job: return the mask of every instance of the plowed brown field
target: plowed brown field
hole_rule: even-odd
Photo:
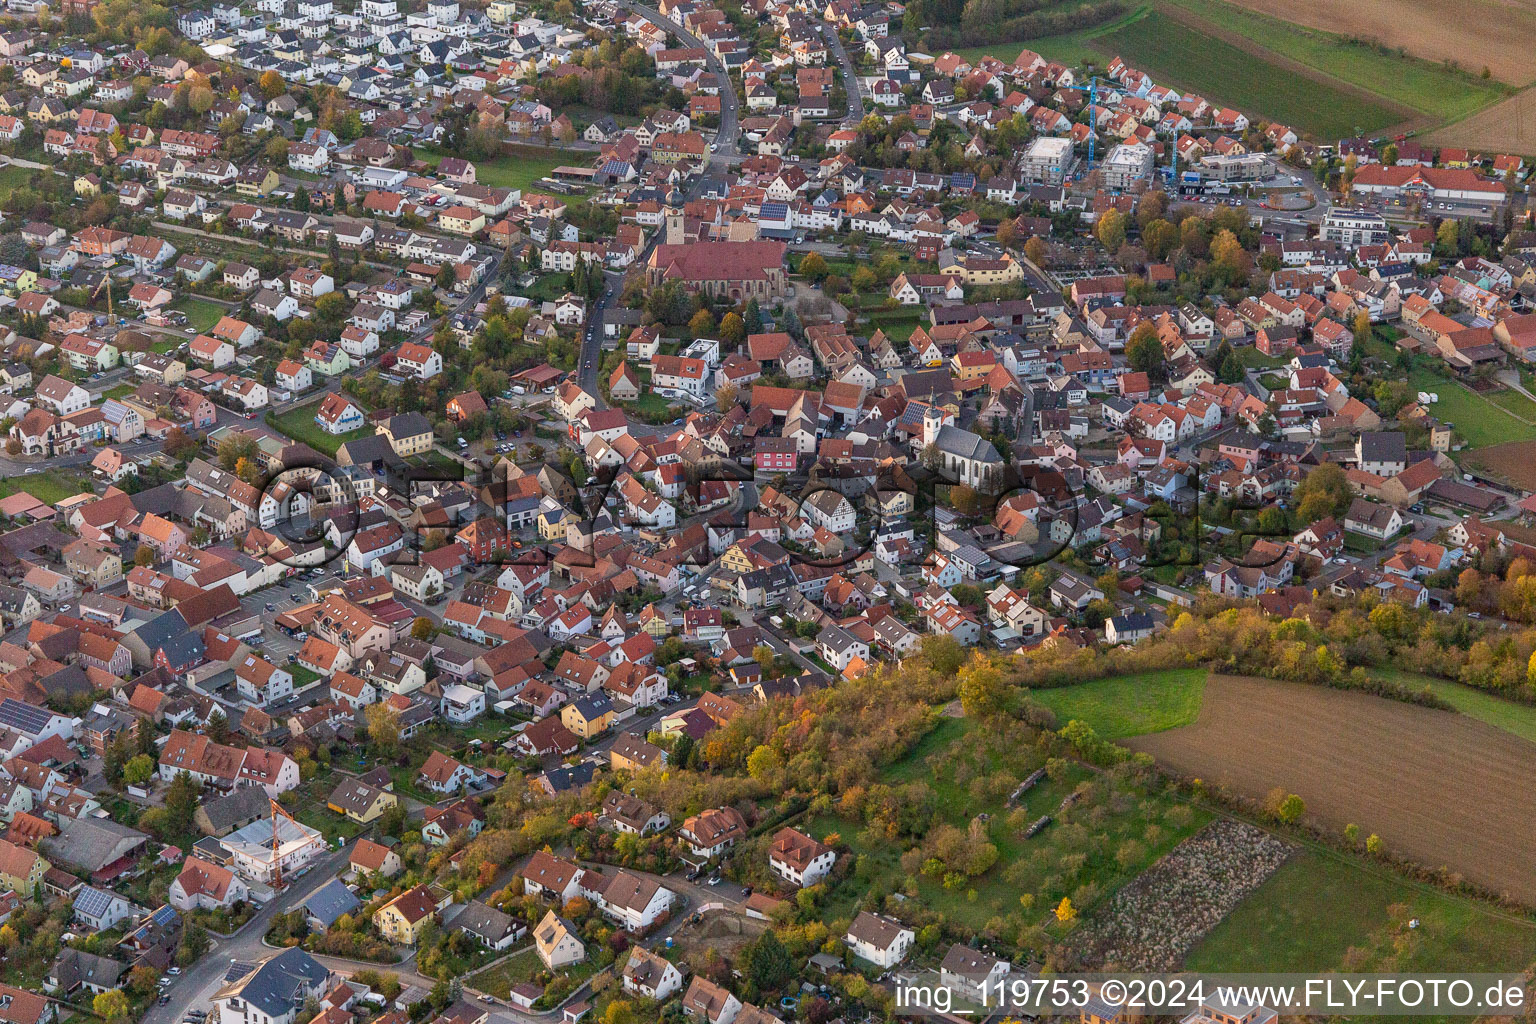
[[[1486,65],[1494,78],[1516,85],[1526,85],[1536,78],[1536,64],[1531,61],[1532,46],[1536,41],[1536,9],[1522,0],[1460,0],[1452,6],[1441,0],[1231,0],[1238,5],[1302,25],[1342,35],[1369,39],[1431,61],[1454,60],[1476,75]]]
[[[1206,685],[1202,710],[1195,724],[1124,741],[1181,775],[1218,783],[1256,800],[1277,786],[1302,796],[1309,818],[1334,831],[1353,821],[1364,834],[1378,833],[1391,853],[1430,867],[1444,866],[1476,883],[1536,905],[1536,859],[1531,852],[1531,830],[1536,814],[1536,745],[1469,717],[1357,693],[1252,678],[1211,675]]]

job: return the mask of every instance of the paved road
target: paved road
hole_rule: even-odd
[[[720,124],[710,162],[713,167],[717,164],[723,167],[736,152],[739,136],[739,101],[733,84],[723,64],[706,43],[690,32],[681,24],[664,16],[657,10],[629,0],[622,0],[622,6],[642,15],[653,23],[675,34],[689,47],[703,48],[707,51],[706,67],[715,74],[719,83],[722,109]]]
[[[194,965],[186,970],[169,988],[170,1001],[165,1005],[151,1005],[142,1019],[142,1024],[174,1024],[184,1018],[189,1009],[206,1006],[222,983],[232,959],[249,961],[259,959],[273,952],[261,941],[276,916],[295,908],[317,888],[334,877],[346,866],[353,843],[332,852],[314,863],[308,871],[279,894],[231,939],[215,939],[212,949]]]
[[[835,27],[824,22],[818,28],[827,39],[835,57],[841,68],[843,83],[847,97],[847,107],[846,120],[856,123],[863,119],[865,108],[854,65]]]

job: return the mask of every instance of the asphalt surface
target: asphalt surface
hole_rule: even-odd
[[[657,10],[629,0],[621,0],[621,6],[640,14],[655,24],[673,33],[681,39],[685,46],[706,49],[706,68],[715,74],[720,85],[721,107],[721,119],[711,159],[711,165],[728,163],[732,155],[736,154],[739,135],[739,101],[724,65],[706,43],[675,20],[665,17]]]
[[[823,21],[819,26],[821,32],[827,39],[830,47],[841,69],[847,100],[846,120],[857,122],[863,119],[865,108],[854,65],[835,28]]]
[[[176,1024],[193,1008],[207,1008],[212,997],[222,985],[232,960],[251,961],[261,959],[275,951],[261,941],[275,917],[297,907],[316,889],[332,878],[347,865],[354,841],[314,862],[302,876],[294,880],[237,933],[233,937],[225,939],[210,935],[214,944],[208,953],[177,977],[165,992],[171,998],[166,1005],[152,1004],[142,1019],[142,1024]]]

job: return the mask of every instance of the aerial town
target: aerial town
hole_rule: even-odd
[[[908,1018],[901,987],[933,978],[971,1007],[949,1019],[1008,1019],[985,995],[996,980],[1089,971],[1531,972],[1536,965],[1536,236],[1523,129],[1492,130],[1532,75],[1407,44],[1421,0],[1367,44],[1250,0],[1041,3],[825,0],[255,0],[167,5],[155,0],[6,0],[0,32],[0,1024],[832,1024]],[[1209,1002],[1162,1018],[1188,1024],[1274,1024],[1275,1008]],[[1098,991],[1066,1019],[1123,1024],[1146,1015]],[[1404,95],[1348,83],[1390,67]],[[1301,108],[1281,70],[1314,89]]]

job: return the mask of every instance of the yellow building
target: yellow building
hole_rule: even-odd
[[[15,892],[24,898],[28,898],[37,891],[42,882],[43,876],[51,866],[44,858],[28,848],[0,839],[0,886]]]
[[[474,235],[485,228],[485,215],[477,210],[463,205],[456,205],[446,208],[439,216],[439,225],[443,230],[464,235]]]
[[[394,793],[368,785],[357,780],[349,779],[342,782],[329,796],[327,806],[331,810],[361,824],[367,824],[373,822],[389,809],[398,803],[398,799]]]
[[[428,452],[433,448],[434,437],[431,423],[421,413],[406,413],[390,417],[377,425],[376,432],[387,437],[396,453],[402,457],[407,457]]]
[[[264,168],[264,174],[259,170],[250,170],[240,176],[236,183],[236,190],[238,194],[249,196],[263,195],[272,192],[280,183],[280,179],[275,170],[271,168]]]
[[[575,735],[583,739],[591,739],[607,731],[612,722],[614,714],[612,703],[606,695],[595,693],[567,705],[561,711],[562,724]]]
[[[374,922],[380,933],[388,940],[400,944],[414,946],[426,924],[434,918],[439,908],[435,899],[426,885],[419,885],[396,897],[374,914]]]

